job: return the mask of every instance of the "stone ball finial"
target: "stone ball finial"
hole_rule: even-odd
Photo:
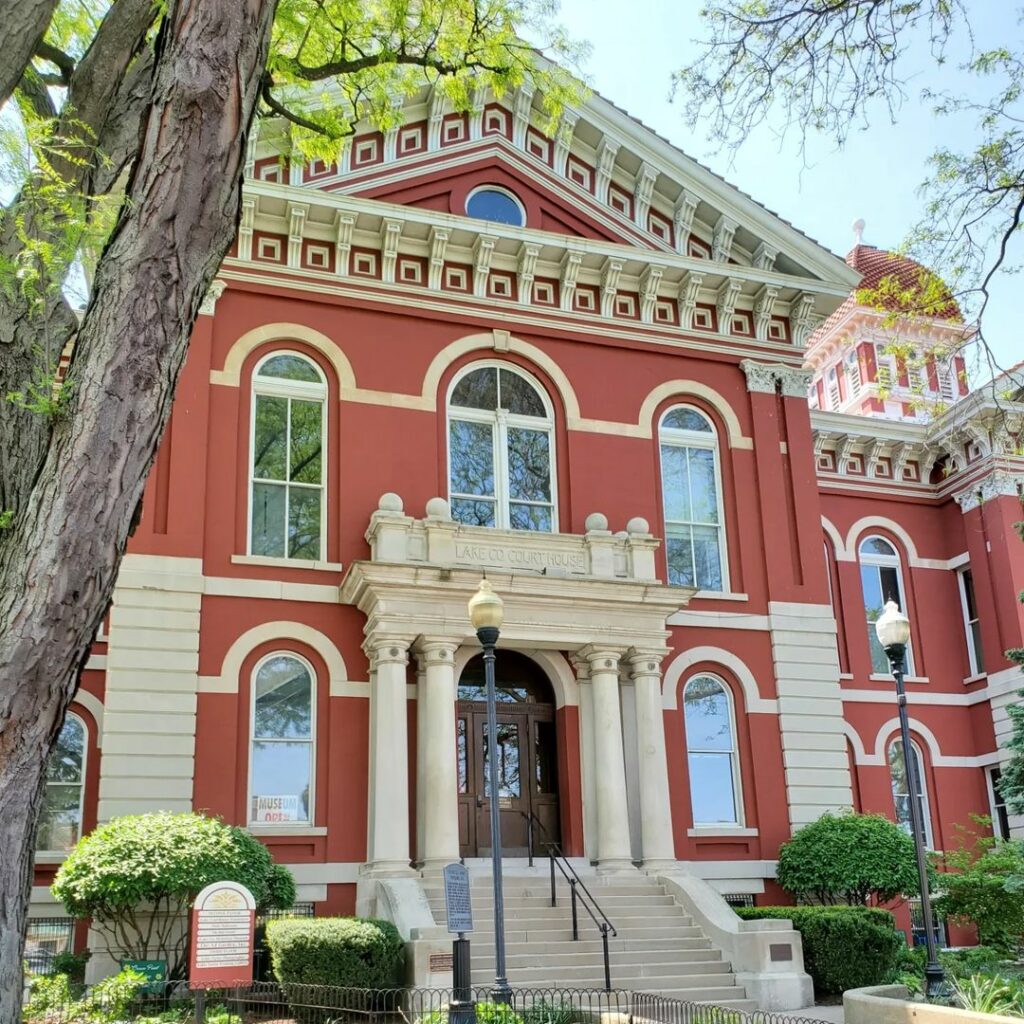
[[[404,512],[404,503],[402,498],[397,494],[393,492],[386,492],[380,497],[377,508],[381,511],[399,513]]]
[[[854,234],[854,245],[857,246],[863,244],[863,236],[866,225],[864,218],[858,218],[853,222],[852,227]]]
[[[428,500],[425,507],[426,518],[438,520],[451,521],[451,516],[450,507],[448,501],[441,497],[437,496]]]
[[[642,517],[633,517],[627,522],[626,527],[627,533],[631,535],[644,534],[650,534],[650,529],[648,521]]]
[[[599,512],[593,512],[586,517],[584,525],[587,532],[596,531],[607,531],[608,527],[608,520],[606,516]]]

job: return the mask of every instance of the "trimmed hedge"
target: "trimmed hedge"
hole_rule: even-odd
[[[813,979],[816,996],[838,995],[849,989],[887,983],[898,971],[901,955],[906,946],[903,934],[896,930],[893,915],[883,909],[857,906],[774,906],[736,909],[737,914],[745,920],[789,918],[802,938],[805,969]]]
[[[281,985],[307,984],[372,989],[388,989],[403,984],[404,943],[394,924],[382,920],[347,918],[282,918],[267,922],[266,938],[275,977]]]

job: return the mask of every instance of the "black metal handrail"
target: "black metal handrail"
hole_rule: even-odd
[[[527,838],[530,854],[529,864],[533,866],[533,829],[535,824],[545,836],[545,845],[548,851],[550,874],[551,907],[557,907],[556,866],[570,887],[572,918],[572,941],[579,941],[579,935],[577,901],[581,904],[601,933],[606,991],[611,991],[609,944],[609,934],[617,937],[617,930],[562,851],[559,843],[549,838],[546,828],[533,812],[519,811],[527,821]]]

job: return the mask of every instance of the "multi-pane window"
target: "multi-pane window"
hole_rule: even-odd
[[[902,583],[899,556],[891,543],[880,536],[871,536],[862,541],[859,547],[860,569],[864,604],[873,674],[887,674],[890,670],[889,660],[877,637],[875,623],[882,613],[887,602],[891,600],[906,613]],[[906,670],[908,674],[914,674],[909,644],[906,653]]]
[[[449,487],[453,519],[468,525],[551,532],[556,530],[553,418],[542,389],[518,370],[506,366],[488,365],[475,367],[457,378],[451,392],[448,411]]]
[[[689,680],[684,690],[683,703],[693,820],[695,826],[740,825],[739,776],[735,728],[730,696],[724,684],[712,676],[701,675]]]
[[[992,824],[993,834],[996,838],[1006,840],[1010,838],[1010,831],[1008,811],[1005,798],[1000,791],[1001,771],[1000,767],[989,767],[986,772],[990,799],[992,810]]]
[[[49,852],[66,852],[72,848],[81,836],[82,824],[82,804],[86,751],[86,731],[81,719],[68,713],[47,764],[47,773],[36,843],[37,850]]]
[[[959,582],[971,676],[985,672],[982,650],[979,615],[977,608],[972,572],[968,567],[959,572]]]
[[[325,404],[327,389],[321,372],[310,360],[293,353],[277,353],[262,361],[254,376],[250,476],[251,504],[249,554],[315,561],[323,558],[324,544]]]
[[[314,773],[314,687],[312,670],[305,662],[292,655],[276,654],[263,660],[256,670],[253,683],[250,800],[250,822],[254,824],[311,824],[312,792]]]
[[[902,741],[896,738],[889,746],[888,757],[896,821],[908,834],[912,835],[911,794],[913,790],[922,830],[921,836],[925,846],[929,849],[933,848],[931,820],[923,771],[924,761],[915,743],[911,742],[911,755],[914,771],[914,786],[907,778]]]
[[[708,418],[693,407],[677,407],[668,411],[662,419],[659,431],[669,584],[691,586],[706,591],[723,591],[727,589],[727,578],[717,437]]]

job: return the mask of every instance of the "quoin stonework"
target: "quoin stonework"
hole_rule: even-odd
[[[56,866],[79,835],[112,816],[161,809],[202,811],[250,829],[295,873],[300,900],[316,913],[390,915],[410,940],[445,935],[432,898],[442,865],[462,858],[481,871],[490,852],[482,666],[465,607],[484,572],[506,604],[497,664],[500,700],[495,760],[510,873],[549,836],[582,868],[615,878],[682,878],[692,917],[718,948],[729,946],[721,898],[776,904],[775,862],[781,842],[826,811],[853,808],[909,821],[909,800],[921,802],[930,847],[944,850],[973,813],[989,814],[1002,835],[1024,824],[1005,814],[995,790],[1008,729],[1005,708],[1022,682],[1002,651],[1023,645],[1024,547],[1015,534],[1024,461],[1010,442],[1006,417],[1024,417],[1019,378],[971,391],[960,358],[942,356],[966,331],[955,309],[918,327],[917,345],[937,354],[913,368],[889,354],[885,318],[851,297],[862,279],[916,268],[860,240],[844,261],[596,95],[567,116],[554,139],[540,131],[539,98],[526,90],[455,113],[429,90],[410,100],[403,127],[357,134],[338,164],[289,162],[284,127],[270,125],[250,149],[240,231],[205,303],[112,603],[60,739],[65,770],[49,784],[33,893],[33,920],[60,916],[47,891]],[[912,794],[902,774],[893,686],[871,623],[890,597],[911,617],[909,708],[923,790]],[[736,979],[761,1004],[796,1005],[800,959],[743,967],[728,948]],[[776,999],[762,982],[772,971],[797,987]]]

